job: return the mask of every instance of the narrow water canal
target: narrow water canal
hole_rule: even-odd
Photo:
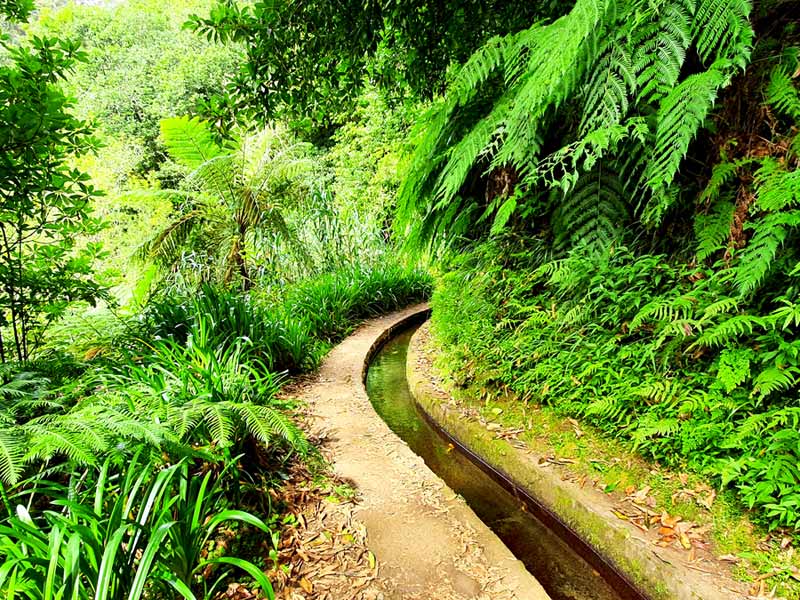
[[[413,329],[404,332],[387,342],[370,365],[367,376],[367,390],[371,401],[376,410],[393,431],[406,442],[415,453],[457,493],[461,495],[482,521],[488,525],[543,586],[553,600],[618,600],[622,597],[584,560],[534,516],[522,509],[520,502],[444,439],[427,422],[410,393],[406,378],[406,359],[409,341],[413,333]]]

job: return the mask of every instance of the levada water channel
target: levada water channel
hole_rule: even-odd
[[[409,328],[396,335],[383,345],[371,362],[366,376],[366,387],[373,406],[386,423],[455,492],[461,495],[481,520],[489,526],[541,584],[553,600],[640,600],[644,597],[598,557],[588,557],[592,564],[575,549],[582,544],[564,535],[558,523],[548,522],[547,518],[538,519],[514,487],[504,484],[488,465],[479,466],[480,460],[429,421],[412,396],[406,380],[406,364],[408,344],[416,328]]]

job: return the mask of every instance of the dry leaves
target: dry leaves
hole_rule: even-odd
[[[310,477],[300,465],[293,468],[292,477],[279,492],[280,499],[295,516],[296,524],[283,528],[279,551],[279,567],[269,573],[278,598],[285,600],[331,600],[335,598],[350,598],[357,600],[379,597],[375,583],[378,570],[376,558],[366,547],[366,531],[363,525],[353,518],[353,505],[349,503],[335,503],[328,500],[326,494],[311,484]],[[248,600],[240,597],[232,597],[236,600]]]

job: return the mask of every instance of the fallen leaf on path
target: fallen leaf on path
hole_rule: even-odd
[[[736,563],[740,562],[740,558],[735,555],[731,554],[727,554],[719,556],[719,560],[732,563]]]
[[[310,594],[313,590],[313,586],[309,580],[304,577],[299,580],[300,587],[301,586],[305,592]]]

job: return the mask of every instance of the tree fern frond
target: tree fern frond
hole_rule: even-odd
[[[211,130],[205,122],[197,118],[183,117],[164,119],[160,122],[161,137],[170,155],[190,170],[194,170],[205,162],[215,158],[224,153],[224,149],[214,141]]]
[[[680,72],[686,58],[686,52],[691,42],[691,27],[693,2],[671,2],[657,13],[653,23],[636,29],[633,33],[634,38],[631,43],[634,49],[633,64],[637,74],[636,81],[638,89],[637,102],[650,102],[657,101],[667,95],[679,80]]]
[[[657,191],[669,185],[677,172],[690,144],[714,103],[719,88],[727,84],[730,76],[722,63],[704,72],[690,76],[673,89],[662,101],[658,113],[658,121],[653,152],[645,174],[646,183],[653,191]],[[646,220],[653,223],[659,223],[665,208],[652,206],[644,212]]]
[[[743,294],[753,291],[760,285],[773,265],[777,252],[791,230],[800,226],[800,209],[786,212],[772,213],[757,221],[745,224],[745,228],[755,230],[754,234],[745,247],[738,256],[738,263],[736,267],[736,284],[739,290]]]
[[[176,254],[185,243],[192,231],[205,216],[205,210],[199,208],[186,212],[170,223],[154,237],[143,244],[136,250],[136,256],[141,260],[154,260],[163,265],[171,265],[176,258]]]
[[[796,121],[800,121],[800,93],[794,83],[788,71],[783,67],[777,67],[770,73],[770,80],[766,90],[766,103],[774,107],[780,112],[792,118]]]
[[[615,175],[611,173],[606,174],[598,171],[581,178],[578,186],[563,199],[554,217],[554,230],[558,241],[562,244],[568,240],[599,249],[620,239],[624,227],[629,219],[629,212],[622,198],[621,187]]]
[[[731,226],[733,222],[735,206],[731,200],[720,199],[712,207],[709,214],[698,213],[695,217],[694,229],[697,240],[697,260],[703,261],[725,247],[730,236]]]
[[[584,91],[584,102],[580,130],[583,135],[595,129],[619,123],[626,117],[629,107],[629,98],[635,97],[637,85],[633,62],[626,48],[617,44],[616,41],[611,43],[608,51],[596,65]]]
[[[0,479],[5,483],[12,486],[18,482],[23,470],[25,458],[25,452],[27,445],[27,436],[18,428],[13,427],[9,428],[0,428]]]
[[[749,0],[700,0],[695,15],[693,26],[693,35],[696,39],[697,50],[703,60],[708,61],[714,58],[728,60],[743,69],[750,54],[754,34],[749,18],[752,7]]]
[[[757,195],[757,208],[762,211],[769,212],[776,212],[788,208],[797,208],[800,204],[800,169],[787,170],[784,164],[772,158],[764,158],[761,166],[755,174],[755,179]]]
[[[217,198],[219,202],[224,202],[230,206],[235,205],[237,184],[235,180],[237,176],[237,170],[241,167],[237,156],[233,154],[222,154],[214,157],[198,165],[190,174],[187,179],[189,183],[195,186],[199,190],[208,192]]]
[[[292,421],[290,417],[271,407],[249,403],[236,403],[231,405],[232,410],[239,414],[251,435],[268,446],[276,435],[289,444],[294,449],[303,454],[307,453],[309,449],[308,443],[303,433]]]

